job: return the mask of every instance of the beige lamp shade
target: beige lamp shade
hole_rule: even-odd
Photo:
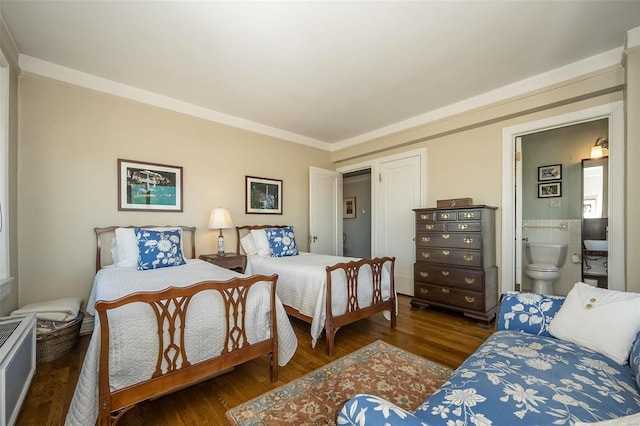
[[[225,208],[216,208],[212,209],[209,222],[209,229],[220,229],[233,228],[234,226],[229,210]]]

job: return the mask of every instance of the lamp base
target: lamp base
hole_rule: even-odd
[[[221,229],[220,231],[220,235],[218,239],[218,251],[217,256],[219,257],[223,257],[225,256],[224,247],[224,238],[222,235]]]

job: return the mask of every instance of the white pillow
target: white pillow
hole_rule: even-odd
[[[251,230],[250,232],[253,237],[254,243],[257,250],[257,254],[260,256],[271,256],[271,249],[264,229],[258,229],[256,230]]]
[[[257,254],[257,249],[254,242],[253,236],[250,233],[240,239],[241,245],[244,251],[248,256],[255,255]]]
[[[115,264],[119,267],[137,267],[138,259],[138,245],[136,237],[135,238],[134,228],[116,228],[115,233],[115,239],[117,239],[118,262]]]
[[[621,365],[627,364],[630,350],[635,337],[640,330],[640,293],[621,292],[593,287],[578,281],[567,296],[562,306],[549,325],[549,331],[551,335],[557,338],[575,343],[603,354]]]

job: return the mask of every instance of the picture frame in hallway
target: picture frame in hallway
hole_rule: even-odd
[[[343,218],[345,219],[356,218],[356,197],[347,197],[343,198]]]
[[[547,182],[543,183],[538,183],[538,198],[547,198],[560,197],[562,196],[561,189],[561,182]]]
[[[554,165],[550,165],[542,166],[538,167],[538,181],[547,181],[558,180],[562,179],[562,164],[556,164]]]
[[[250,176],[245,176],[245,212],[248,214],[282,214],[283,186],[283,181],[278,179],[273,179]]]
[[[118,211],[125,211],[183,212],[183,167],[177,166],[118,159]]]

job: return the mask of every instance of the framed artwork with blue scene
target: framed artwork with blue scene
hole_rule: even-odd
[[[183,211],[182,177],[183,167],[160,164],[118,159],[118,211],[150,211],[179,212]]]

